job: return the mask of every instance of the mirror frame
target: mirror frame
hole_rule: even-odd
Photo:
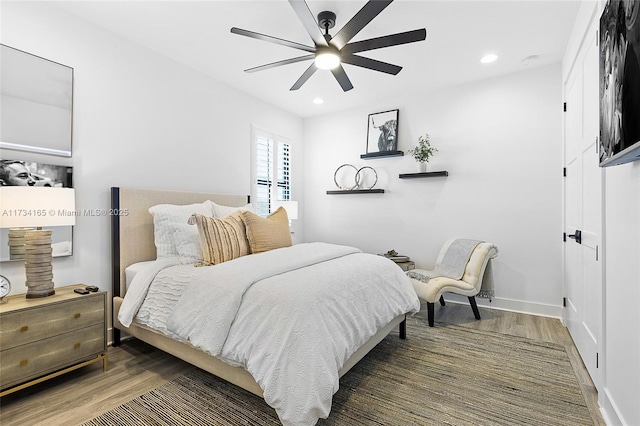
[[[25,86],[30,88],[25,91],[19,91],[20,95],[16,98],[25,99],[37,107],[50,106],[57,102],[61,104],[68,104],[69,108],[68,137],[66,132],[60,140],[64,140],[65,148],[43,146],[36,136],[23,141],[23,134],[17,140],[4,140],[8,137],[0,135],[0,149],[5,149],[67,157],[72,157],[73,125],[73,102],[74,72],[73,68],[0,43],[0,55],[5,56],[1,62],[3,67],[7,66],[12,62],[7,62],[8,55],[20,53],[25,55],[20,58],[33,64],[34,68],[38,64],[44,64],[43,70]],[[42,83],[53,79],[47,75],[46,69],[54,69],[55,75],[69,73],[69,81],[65,81],[58,87],[47,87],[40,93],[28,93],[31,88],[44,87]],[[49,94],[49,99],[53,99],[53,103],[49,102],[44,103],[33,100],[38,96],[45,96]],[[0,86],[6,88],[8,85],[6,79],[12,77],[3,77]],[[50,96],[56,89],[64,96],[54,97]],[[12,74],[3,72],[3,76]],[[8,139],[15,138],[12,134]],[[21,116],[26,114],[20,112]],[[68,124],[63,124],[65,128]],[[23,75],[28,73],[19,73]]]

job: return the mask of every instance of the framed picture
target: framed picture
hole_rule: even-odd
[[[612,166],[640,160],[640,89],[640,18],[640,2],[634,1],[608,0],[602,14],[600,21],[599,59],[600,73],[600,167]]]
[[[368,119],[367,144],[366,150],[367,154],[378,153],[397,152],[398,115],[400,110],[396,109],[377,113],[369,114]]]
[[[48,164],[37,162],[1,158],[0,163],[0,186],[55,187],[72,188],[72,167]],[[52,230],[52,239],[53,257],[66,256],[72,255],[72,226],[61,226],[57,227],[43,228]],[[19,229],[0,229],[0,262],[13,260],[24,261],[24,254],[12,252],[16,245],[12,243],[10,238],[12,231],[15,235]]]

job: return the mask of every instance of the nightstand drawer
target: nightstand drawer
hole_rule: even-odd
[[[4,388],[18,384],[41,375],[54,369],[60,369],[86,359],[97,356],[105,351],[105,324],[101,322],[93,326],[45,339],[15,348],[2,351],[1,356],[2,360],[0,364],[0,388]]]
[[[89,297],[70,300],[45,306],[41,306],[36,309],[26,309],[18,311],[5,313],[2,317],[0,323],[0,347],[3,352],[3,367],[5,356],[5,350],[43,339],[54,335],[76,330],[97,324],[104,328],[104,298],[101,294],[96,297]]]

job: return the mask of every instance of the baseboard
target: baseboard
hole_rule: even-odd
[[[479,307],[522,313],[534,315],[561,319],[563,306],[558,305],[549,305],[510,299],[501,298],[485,299],[475,297]],[[454,303],[468,304],[467,297],[445,292],[445,300]]]
[[[611,395],[606,387],[604,387],[600,403],[601,407],[600,411],[606,425],[625,425],[627,424],[619,413],[619,411],[616,406]]]

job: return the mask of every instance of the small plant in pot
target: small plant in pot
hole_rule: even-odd
[[[408,153],[411,154],[417,163],[419,172],[425,172],[427,164],[429,160],[439,150],[436,148],[431,146],[430,141],[429,135],[425,134],[424,136],[420,136],[418,140],[418,144],[415,148],[408,150]]]

